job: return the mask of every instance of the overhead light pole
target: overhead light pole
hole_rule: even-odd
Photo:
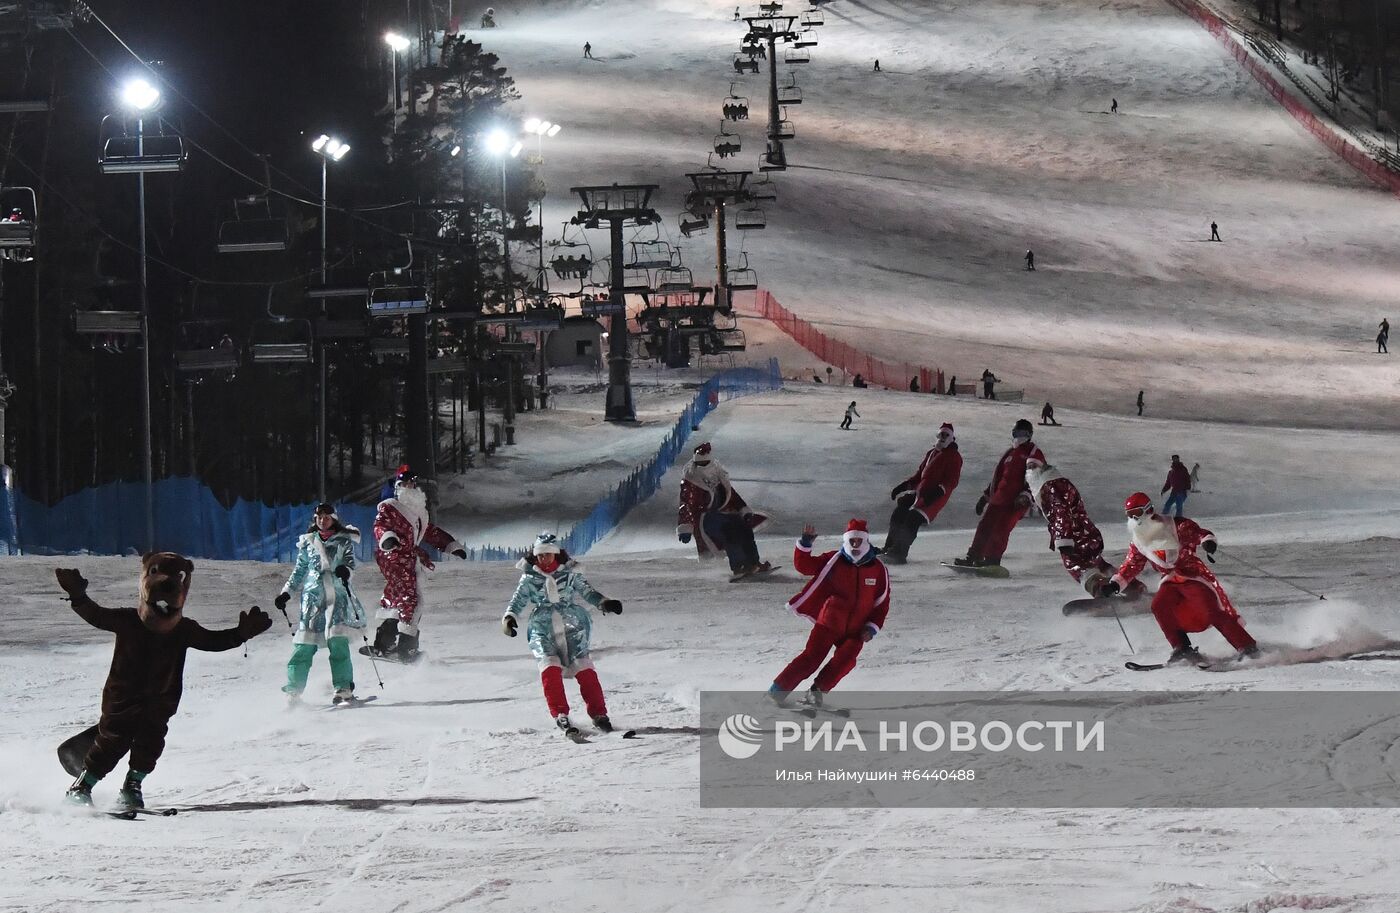
[[[483,142],[485,150],[499,161],[501,182],[501,207],[502,259],[505,309],[508,314],[515,311],[513,284],[509,251],[506,166],[508,159],[517,157],[523,147],[522,143],[504,129],[496,128],[486,135]],[[503,418],[511,433],[507,437],[508,441],[513,438],[512,424],[515,417],[514,356],[507,356],[507,377],[505,406]],[[506,336],[508,341],[514,338],[514,328],[507,323]]]
[[[407,49],[411,45],[409,39],[391,31],[385,34],[384,40],[391,50],[391,69],[393,88],[394,122],[394,132],[396,132],[397,114],[398,110],[401,106],[401,97],[399,81],[397,74],[397,62],[399,53]]]
[[[350,150],[349,144],[322,133],[310,146],[321,158],[320,242],[320,285],[325,286],[327,282],[327,263],[328,245],[327,222],[328,196],[328,166],[331,161],[339,162]],[[318,454],[318,500],[324,503],[327,499],[328,434],[327,429],[327,362],[325,345],[317,338],[318,394],[318,417],[317,432]]]
[[[540,329],[537,334],[537,385],[538,401],[541,409],[545,409],[547,404],[547,389],[548,379],[546,349],[547,330]],[[538,118],[531,117],[525,121],[524,127],[526,134],[533,134],[537,141],[537,167],[542,170],[542,144],[544,138],[557,136],[562,130],[561,125]],[[543,235],[543,199],[546,192],[541,178],[541,191],[538,203],[538,222],[541,234],[538,246],[539,292],[542,305],[547,304],[545,263]]]

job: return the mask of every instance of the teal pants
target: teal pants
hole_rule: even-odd
[[[353,667],[350,655],[348,637],[332,637],[327,640],[333,685],[337,689],[354,689]],[[294,645],[293,654],[287,665],[288,681],[282,690],[288,693],[301,694],[305,689],[312,661],[317,649],[315,644],[298,643]]]

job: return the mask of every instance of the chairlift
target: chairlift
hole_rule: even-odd
[[[301,319],[274,318],[255,320],[249,346],[251,360],[256,364],[289,365],[308,364],[313,361],[313,346],[314,338],[310,321]]]
[[[818,45],[817,33],[812,28],[805,28],[799,34],[797,38],[793,43],[793,47],[798,48],[809,48]]]
[[[741,43],[740,53],[751,60],[762,59],[767,60],[767,45],[756,32],[745,36]],[[764,30],[765,36],[768,30]]]
[[[743,330],[735,329],[723,329],[714,331],[711,341],[715,348],[720,352],[746,351],[746,338]]]
[[[783,109],[781,115],[775,127],[774,131],[769,134],[771,138],[775,138],[779,140],[787,140],[795,138],[795,127],[793,123],[787,115],[786,109]]]
[[[28,187],[2,187],[0,191],[0,258],[23,262],[32,260],[38,232],[37,201],[33,189]]]
[[[714,137],[714,152],[722,159],[737,155],[742,149],[740,137],[735,133],[728,133],[725,129],[725,121],[720,122],[720,133]]]
[[[234,219],[222,222],[218,235],[217,249],[220,254],[235,253],[276,252],[286,250],[288,243],[287,221],[273,217],[268,193],[234,200]],[[254,218],[244,218],[244,210],[250,208],[257,210]]]
[[[663,269],[669,267],[672,261],[673,249],[667,241],[659,240],[630,242],[631,252],[631,257],[627,267],[634,269]]]
[[[727,270],[726,283],[730,290],[753,290],[758,288],[756,273],[749,265],[746,252],[740,252],[737,264]]]
[[[687,267],[674,264],[658,273],[656,291],[662,294],[693,291],[694,285],[691,270]]]
[[[759,9],[762,14],[766,16],[773,16],[781,12],[783,8],[783,3],[776,0],[769,0],[769,2],[763,2],[759,4]]]
[[[696,234],[702,233],[709,228],[709,218],[702,214],[697,214],[684,210],[679,217],[679,230],[684,237],[689,238]]]
[[[241,365],[242,353],[231,333],[231,324],[226,321],[213,321],[204,320],[182,322],[177,329],[177,346],[174,352],[176,370],[183,373],[196,373],[234,371]]]
[[[305,292],[306,299],[325,301],[333,299],[360,299],[359,305],[362,309],[369,296],[369,287],[366,274],[363,270],[346,268],[336,269],[326,270],[324,282],[320,281],[320,272],[316,274],[315,281],[308,283]]]
[[[759,71],[759,64],[757,60],[740,54],[735,56],[733,65],[736,73],[742,74],[747,72],[757,74]]]
[[[805,28],[814,28],[824,25],[824,13],[815,7],[804,12],[801,17],[801,25]]]
[[[796,74],[791,72],[789,85],[778,88],[778,103],[781,105],[794,105],[802,103],[802,93],[800,88],[796,83]]]
[[[811,58],[810,51],[805,48],[799,48],[795,46],[786,51],[784,57],[785,64],[790,65],[798,65],[810,63]]]
[[[738,230],[761,230],[766,228],[766,216],[763,209],[755,204],[751,204],[741,209],[736,213],[735,226]]]
[[[749,120],[749,101],[747,97],[737,95],[734,88],[735,84],[731,82],[730,94],[722,101],[722,113],[724,118],[731,121]]]
[[[759,171],[764,172],[781,171],[786,170],[787,166],[784,144],[780,141],[769,143],[767,148],[760,158]]]
[[[422,275],[410,270],[392,270],[373,273],[370,278],[369,314],[373,317],[393,317],[427,313],[429,304],[425,279]]]
[[[74,313],[74,327],[76,332],[83,335],[112,336],[140,335],[143,315],[137,311],[107,310],[81,310]]]
[[[594,262],[587,255],[573,256],[559,256],[553,258],[549,265],[559,279],[585,279],[590,276]]]
[[[182,171],[187,154],[182,137],[161,117],[141,121],[141,135],[132,134],[124,121],[114,121],[120,125],[119,129],[107,126],[113,119],[110,115],[103,119],[101,130],[102,150],[99,162],[104,174],[166,173]]]
[[[764,174],[761,178],[748,185],[748,193],[751,200],[758,202],[777,202],[777,187],[770,174]]]

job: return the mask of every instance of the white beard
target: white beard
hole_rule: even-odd
[[[421,489],[407,486],[397,489],[395,499],[399,505],[400,512],[414,529],[415,545],[419,543],[429,523],[429,517],[426,499],[426,493]]]
[[[1156,515],[1148,515],[1137,519],[1129,519],[1127,524],[1132,542],[1156,567],[1169,569],[1175,565],[1179,551],[1179,541],[1173,519]]]
[[[700,465],[693,458],[686,467],[684,473],[685,480],[698,487],[713,493],[719,484],[723,484],[728,488],[729,478],[727,471],[718,460],[711,459],[706,465]]]

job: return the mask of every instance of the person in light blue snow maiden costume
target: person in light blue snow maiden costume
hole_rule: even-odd
[[[349,586],[355,564],[354,549],[360,540],[360,531],[355,527],[341,523],[332,504],[322,503],[316,508],[310,528],[297,541],[294,567],[275,603],[284,613],[292,594],[301,590],[301,609],[292,656],[287,665],[287,684],[282,688],[292,703],[297,702],[305,689],[313,657],[319,646],[328,648],[335,704],[354,700],[353,667],[350,654],[349,637],[361,634],[367,625],[367,613]]]
[[[579,734],[568,718],[569,707],[563,683],[565,674],[576,679],[592,723],[604,732],[612,732],[603,692],[589,653],[592,621],[587,606],[608,614],[622,614],[621,601],[605,598],[586,581],[579,566],[561,547],[555,534],[543,532],[538,537],[531,550],[516,566],[524,572],[501,622],[504,634],[516,637],[520,617],[528,612],[526,631],[527,642],[540,667],[542,685],[549,710],[559,728],[572,738]]]

